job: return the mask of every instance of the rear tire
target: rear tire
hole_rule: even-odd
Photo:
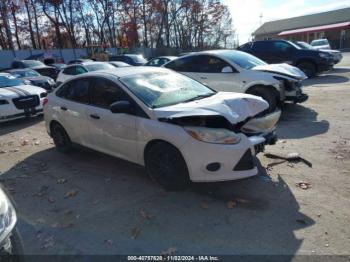
[[[247,92],[250,94],[261,97],[262,98],[269,104],[269,108],[262,112],[263,114],[268,113],[274,112],[277,108],[278,103],[276,94],[275,93],[273,87],[270,88],[268,87],[257,86],[252,88]]]
[[[310,62],[302,62],[298,64],[297,67],[306,74],[307,77],[312,78],[316,76],[316,68],[314,64]]]
[[[164,142],[157,142],[145,151],[145,163],[147,172],[151,179],[159,184],[167,190],[184,190],[189,186],[190,182],[188,169],[185,161],[180,151],[175,147],[168,143]]]
[[[51,127],[51,135],[53,139],[55,145],[58,151],[62,153],[68,153],[72,151],[73,147],[72,143],[67,133],[63,127],[59,124],[57,123],[53,123]]]

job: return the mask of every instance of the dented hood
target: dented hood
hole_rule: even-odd
[[[255,116],[270,107],[266,101],[259,97],[246,94],[226,92],[220,92],[212,96],[199,100],[194,101],[187,103],[182,103],[175,105],[154,109],[154,112],[157,118],[166,118],[170,119],[195,116],[211,116],[220,115],[224,117],[233,124],[235,124],[243,121],[250,117]]]
[[[285,76],[291,77],[299,80],[303,80],[307,78],[303,71],[302,71],[298,68],[285,63],[281,64],[271,64],[261,65],[255,66],[252,70],[267,72],[274,73]]]

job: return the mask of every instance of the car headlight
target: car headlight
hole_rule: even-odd
[[[24,79],[23,82],[25,85],[30,85],[33,83],[31,81]]]
[[[12,204],[6,195],[0,187],[0,243],[2,243],[13,229],[17,221],[16,211],[15,210]]]
[[[49,79],[48,82],[49,84],[54,85],[55,83],[56,82],[52,79]]]
[[[208,143],[221,144],[236,144],[240,142],[240,137],[235,133],[226,129],[218,128],[196,127],[184,127],[184,130],[192,137],[197,140]]]
[[[331,55],[326,53],[319,53],[319,56],[326,59],[331,58]]]

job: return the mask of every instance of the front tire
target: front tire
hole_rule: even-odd
[[[164,142],[156,142],[155,144],[151,145],[149,149],[146,150],[145,157],[145,163],[147,172],[151,179],[158,183],[167,190],[184,190],[189,186],[190,182],[188,169],[185,161],[180,151],[175,147],[168,143]]]
[[[304,72],[307,77],[312,78],[316,76],[316,68],[314,64],[310,62],[302,62],[300,63],[299,63],[297,67],[302,71]]]
[[[278,103],[276,94],[275,93],[272,86],[271,88],[268,87],[256,86],[248,90],[248,95],[249,94],[261,97],[262,98],[269,104],[269,108],[263,112],[263,114],[267,113],[271,113],[275,111],[277,108]]]
[[[51,127],[51,135],[53,139],[55,145],[58,151],[62,153],[68,153],[72,151],[73,146],[71,141],[67,133],[63,127],[59,124],[57,123],[53,123]]]

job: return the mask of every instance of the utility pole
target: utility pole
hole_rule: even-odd
[[[262,12],[259,17],[260,18],[260,22],[259,22],[261,27],[262,24],[263,14]]]

